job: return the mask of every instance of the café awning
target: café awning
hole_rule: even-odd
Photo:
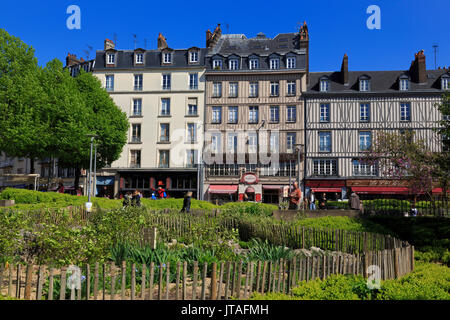
[[[316,193],[324,193],[322,192],[328,193],[326,192],[331,192],[336,193],[334,192],[340,193],[342,191],[341,188],[335,188],[331,187],[325,188],[327,187],[322,187],[320,188],[310,188]]]
[[[209,188],[209,193],[224,194],[229,194],[236,193],[238,189],[238,186],[236,185],[210,185]]]
[[[262,189],[263,188],[265,190],[279,190],[283,188],[283,185],[263,185]]]
[[[354,186],[356,187],[351,187],[351,190],[356,192],[358,194],[406,194],[410,194],[410,189],[406,187],[397,187],[391,186],[393,187],[385,186],[370,186],[358,187]]]

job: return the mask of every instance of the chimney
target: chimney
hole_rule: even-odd
[[[348,58],[347,54],[344,54],[340,73],[341,81],[344,85],[348,85],[349,84],[348,73]]]
[[[427,83],[426,66],[424,51],[425,50],[420,50],[419,52],[415,54],[415,59],[411,64],[410,70],[411,80],[417,83]]]
[[[82,61],[78,60],[75,54],[71,54],[69,52],[66,58],[66,67],[68,67],[74,65],[75,65],[81,62]]]
[[[157,44],[158,50],[162,50],[163,49],[168,48],[168,46],[165,38],[160,32],[157,40]]]
[[[211,48],[215,46],[219,40],[221,36],[222,32],[220,26],[220,24],[218,24],[214,31],[214,32],[211,37],[210,35],[209,41],[208,38],[210,31],[208,29],[207,33],[207,48]],[[209,34],[208,35],[208,30],[209,32]]]
[[[104,44],[104,49],[105,51],[111,49],[115,49],[115,45],[113,41],[108,39],[105,39]]]
[[[300,28],[298,36],[299,42],[298,40],[297,48],[300,49],[305,49],[306,51],[306,80],[308,85],[309,83],[309,33],[306,21],[305,20],[303,24]]]
[[[212,38],[212,32],[208,29],[206,32],[206,47],[209,47],[209,44]]]

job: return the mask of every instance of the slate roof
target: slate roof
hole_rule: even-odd
[[[341,80],[341,72],[310,72],[310,81],[305,95],[321,95],[323,96],[337,94],[372,94],[376,93],[391,94],[431,93],[442,93],[441,86],[441,76],[447,73],[450,77],[450,70],[427,70],[427,83],[423,84],[419,84],[410,80],[409,85],[409,91],[399,91],[399,77],[406,74],[411,80],[411,75],[409,70],[391,71],[349,71],[348,74],[349,85],[344,85]],[[367,75],[370,79],[370,92],[359,92],[359,76]],[[330,79],[330,88],[328,92],[320,92],[320,79],[325,76]]]
[[[122,69],[135,69],[150,68],[155,69],[159,68],[164,69],[187,68],[198,68],[204,66],[204,64],[206,53],[206,49],[199,49],[199,64],[188,64],[188,49],[176,49],[172,51],[173,55],[172,59],[173,63],[170,65],[161,65],[162,54],[160,50],[144,50],[144,65],[134,65],[134,50],[117,50],[116,63],[116,67],[106,67],[105,63],[106,55],[104,50],[96,51],[96,61],[94,71]]]

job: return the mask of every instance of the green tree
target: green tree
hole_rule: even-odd
[[[39,79],[41,71],[37,64],[37,60],[34,56],[34,49],[23,42],[18,38],[8,34],[4,29],[0,29],[0,150],[10,156],[19,157],[27,157],[31,159],[31,172],[34,173],[34,159],[44,157],[48,143],[49,131],[47,122],[41,108],[45,96],[40,85]]]
[[[442,113],[442,117],[439,123],[440,124],[440,128],[434,130],[442,137],[442,151],[436,154],[435,157],[436,169],[434,174],[438,180],[443,190],[445,195],[448,189],[448,185],[450,178],[450,92],[447,92],[443,95],[441,103],[436,105],[437,109]]]

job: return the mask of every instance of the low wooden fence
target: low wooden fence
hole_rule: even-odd
[[[152,262],[149,266],[123,262],[119,267],[115,263],[88,265],[81,269],[81,286],[77,288],[71,284],[76,283],[66,267],[58,269],[29,265],[1,265],[0,270],[0,293],[17,298],[43,300],[208,300],[248,299],[253,293],[279,292],[289,294],[299,281],[310,281],[316,279],[324,279],[334,274],[346,274],[361,275],[367,278],[373,272],[382,280],[398,278],[414,270],[414,246],[408,246],[373,252],[369,252],[359,255],[314,256],[289,260],[248,262],[244,261],[236,262],[206,263],[200,265],[196,262],[188,266],[188,262],[177,262],[176,266],[171,267],[169,262],[158,265]]]

